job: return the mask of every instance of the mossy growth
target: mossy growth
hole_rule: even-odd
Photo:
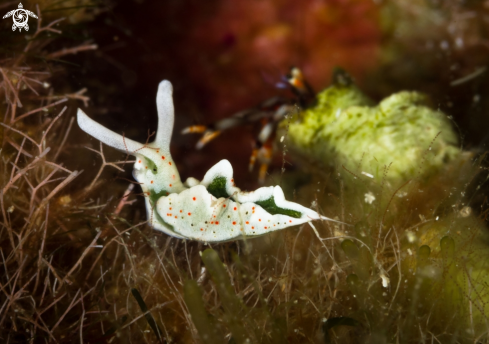
[[[347,168],[360,167],[362,171],[377,178],[382,178],[383,166],[390,166],[388,176],[389,180],[404,180],[418,175],[436,171],[444,164],[452,160],[460,154],[457,136],[445,114],[429,107],[427,96],[417,92],[403,91],[385,98],[376,105],[368,98],[351,82],[345,82],[346,77],[338,73],[332,85],[317,95],[317,104],[299,114],[288,123],[288,135],[291,149],[316,161],[323,165],[343,165]]]

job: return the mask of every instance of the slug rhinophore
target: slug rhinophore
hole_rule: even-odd
[[[221,160],[208,171],[201,182],[194,178],[189,178],[182,184],[178,171],[170,153],[170,143],[174,122],[174,109],[172,97],[172,84],[164,79],[159,85],[156,99],[158,114],[158,126],[155,140],[148,144],[143,144],[124,137],[106,128],[88,117],[82,110],[78,109],[77,118],[80,128],[95,138],[112,147],[136,157],[133,173],[134,178],[140,183],[145,196],[147,215],[152,227],[174,237],[209,242],[218,242],[231,240],[240,237],[252,237],[319,219],[334,221],[296,203],[285,200],[282,189],[278,186],[263,187],[251,192],[244,192],[234,186],[233,169],[228,160]]]

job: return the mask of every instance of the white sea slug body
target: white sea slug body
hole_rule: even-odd
[[[230,240],[240,237],[251,237],[265,234],[273,231],[319,219],[330,220],[314,211],[292,202],[286,201],[282,190],[279,186],[263,187],[253,192],[244,192],[234,186],[233,171],[229,160],[221,160],[208,171],[201,182],[192,177],[183,184],[170,153],[170,143],[174,121],[174,110],[172,96],[173,87],[168,80],[160,82],[157,95],[158,127],[155,140],[147,145],[128,139],[106,128],[88,117],[82,110],[78,109],[77,117],[80,128],[92,136],[106,144],[136,157],[133,176],[140,184],[144,193],[148,219],[153,227],[175,237],[210,242],[218,242]]]

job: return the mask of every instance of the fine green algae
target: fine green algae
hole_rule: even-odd
[[[158,342],[163,343],[162,336],[163,333],[157,324],[155,320],[145,302],[139,292],[136,288],[131,288],[131,292],[136,300],[143,314],[145,314],[145,317],[149,325],[158,339]]]
[[[207,188],[208,192],[217,198],[228,198],[229,196],[226,190],[226,178],[222,176],[221,177],[217,177],[211,182]]]
[[[392,180],[410,179],[417,174],[435,170],[459,155],[458,138],[445,114],[429,108],[426,95],[417,92],[403,91],[389,96],[376,105],[368,98],[351,82],[343,82],[336,76],[333,85],[318,94],[316,105],[293,118],[289,125],[288,137],[293,150],[325,165],[336,164],[354,168],[360,166],[361,171],[377,177],[382,177],[384,166],[390,166],[388,176]]]
[[[258,205],[261,206],[264,210],[273,215],[279,214],[284,215],[285,215],[296,218],[299,218],[303,215],[298,211],[282,208],[277,206],[274,200],[273,196],[269,198],[270,199],[254,202]]]
[[[244,343],[249,341],[247,332],[244,327],[240,312],[242,310],[243,306],[242,302],[235,293],[228,274],[225,269],[216,251],[211,249],[207,249],[202,252],[202,259],[216,287],[217,292],[220,298],[222,307],[224,308],[226,322],[236,343]]]
[[[192,280],[187,280],[184,284],[184,300],[191,316],[192,321],[198,332],[203,343],[220,343],[222,338],[215,323],[207,312],[202,297],[202,292],[196,281]]]

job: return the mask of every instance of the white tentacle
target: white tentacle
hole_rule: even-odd
[[[170,142],[174,125],[174,108],[172,96],[173,90],[172,84],[167,80],[162,80],[159,85],[156,99],[158,116],[158,128],[153,145],[160,148],[166,152],[169,153]]]
[[[84,131],[95,138],[109,146],[110,146],[124,152],[132,153],[142,148],[143,146],[142,144],[133,140],[124,137],[108,129],[90,118],[79,108],[77,114],[77,119],[79,127]]]

